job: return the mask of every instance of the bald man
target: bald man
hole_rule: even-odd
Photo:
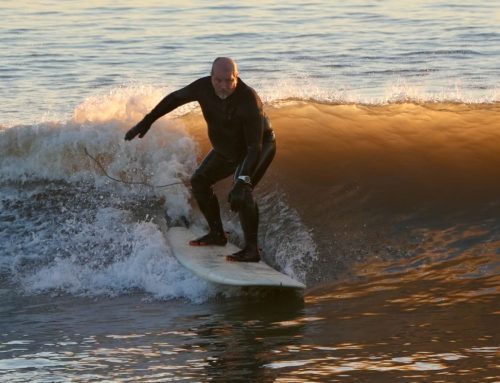
[[[227,242],[221,219],[219,202],[212,188],[215,183],[234,174],[233,186],[228,197],[231,210],[238,211],[245,239],[245,246],[241,251],[226,257],[227,261],[258,262],[260,258],[258,243],[258,231],[259,215],[257,205],[252,195],[253,190],[264,174],[274,157],[276,149],[275,138],[268,119],[263,110],[261,100],[254,90],[243,82],[238,76],[237,64],[231,59],[226,57],[219,57],[212,64],[211,75],[197,80],[187,86],[168,95],[135,126],[126,133],[125,140],[131,140],[137,136],[142,138],[157,119],[186,103],[197,101],[200,106],[208,128],[208,136],[213,147],[191,178],[192,192],[209,226],[209,232],[205,235],[189,242],[193,246],[225,246]]]

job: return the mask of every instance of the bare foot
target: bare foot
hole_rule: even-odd
[[[248,249],[244,249],[231,255],[226,256],[226,261],[231,262],[259,262],[260,260],[260,255],[258,249],[252,250]]]
[[[225,246],[227,243],[227,238],[225,234],[220,234],[211,232],[197,239],[193,240],[192,240],[188,243],[192,246]]]

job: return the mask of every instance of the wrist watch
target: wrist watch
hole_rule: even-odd
[[[242,181],[250,185],[251,185],[251,178],[249,176],[240,175],[237,179]]]

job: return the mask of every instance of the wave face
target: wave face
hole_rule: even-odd
[[[500,136],[498,126],[500,111],[498,104],[390,104],[384,105],[330,104],[299,100],[271,103],[266,108],[277,134],[278,150],[276,158],[256,192],[262,212],[260,236],[266,262],[311,285],[362,275],[368,265],[381,262],[398,263],[398,269],[415,267],[411,260],[433,253],[432,262],[463,254],[480,254],[498,257],[495,249],[500,237],[500,176]],[[204,231],[204,224],[192,202],[186,181],[207,149],[206,128],[199,110],[188,108],[173,116],[159,120],[144,139],[125,142],[122,135],[159,96],[150,92],[141,96],[131,96],[126,90],[98,100],[89,99],[76,108],[72,120],[4,128],[0,132],[0,198],[0,281],[29,293],[52,292],[91,296],[116,295],[139,291],[158,299],[182,298],[197,301],[238,292],[210,286],[181,268],[176,261],[155,222],[166,211],[172,217],[188,216],[192,221],[195,231]],[[242,244],[242,235],[237,218],[222,202],[224,221],[233,241]],[[215,189],[223,203],[230,183],[223,182]],[[95,158],[116,181],[110,179],[89,155]],[[495,270],[493,259],[480,267]],[[153,188],[145,185],[179,184],[165,188]]]
[[[490,202],[497,202],[500,189],[499,169],[500,161],[500,136],[499,127],[500,107],[496,104],[488,105],[438,104],[393,104],[376,106],[356,105],[329,105],[306,102],[299,102],[270,111],[273,123],[277,130],[280,156],[276,165],[291,188],[290,194],[307,196],[306,188],[324,201],[323,209],[330,204],[334,211],[359,208],[373,210],[415,211],[428,207],[450,210],[484,206]],[[350,203],[346,205],[345,200],[352,196]]]

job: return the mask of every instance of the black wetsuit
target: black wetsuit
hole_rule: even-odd
[[[230,96],[223,100],[217,96],[211,82],[211,78],[207,76],[199,79],[189,85],[166,96],[143,120],[148,125],[181,105],[195,101],[199,103],[208,127],[208,135],[213,148],[191,178],[191,182],[193,193],[209,225],[212,232],[223,233],[218,201],[212,189],[214,183],[233,174],[237,177],[241,175],[250,176],[252,187],[256,186],[274,157],[276,149],[274,135],[267,117],[263,111],[262,102],[254,90],[238,78],[236,88]],[[249,192],[242,207],[238,209],[247,245],[253,246],[257,242],[258,208]]]
[[[204,117],[208,126],[208,135],[214,151],[220,156],[227,161],[243,165],[240,171],[241,174],[251,176],[259,160],[262,142],[274,141],[274,135],[262,108],[262,103],[256,92],[239,78],[234,92],[223,101],[217,96],[211,83],[211,78],[207,76],[199,79],[189,85],[166,96],[144,119],[150,123],[180,106],[190,102],[197,101],[200,105]]]

